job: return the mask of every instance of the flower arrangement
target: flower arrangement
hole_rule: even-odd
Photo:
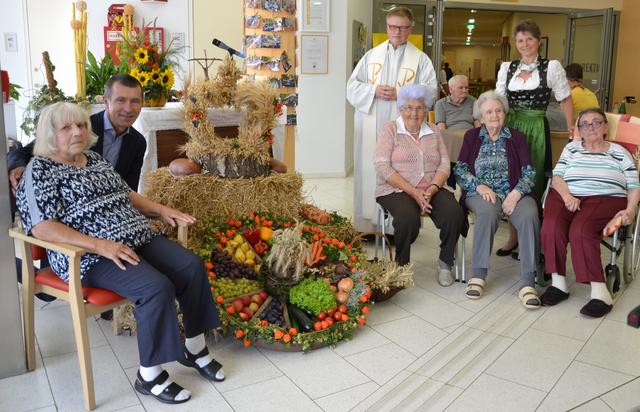
[[[124,66],[123,72],[128,73],[139,81],[142,87],[145,101],[147,104],[153,101],[159,101],[163,103],[169,95],[174,83],[174,56],[179,51],[171,48],[171,43],[165,51],[160,50],[157,44],[153,43],[141,33],[137,33],[124,40],[122,48],[122,54],[120,66]]]

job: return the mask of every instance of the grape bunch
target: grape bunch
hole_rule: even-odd
[[[222,296],[224,300],[231,298],[247,294],[259,290],[261,286],[260,282],[254,280],[242,279],[216,278],[212,284],[218,295]]]
[[[224,251],[218,249],[212,250],[211,261],[214,265],[214,270],[218,278],[225,278],[238,279],[242,278],[254,280],[257,278],[257,274],[254,270],[243,264],[234,261],[232,257]]]
[[[274,297],[267,308],[261,312],[259,316],[261,320],[265,320],[271,324],[278,325],[285,328],[285,323],[282,303],[278,299]]]

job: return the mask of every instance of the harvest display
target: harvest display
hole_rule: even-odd
[[[348,221],[336,214],[331,215],[327,225],[320,225],[304,220],[277,219],[267,214],[250,213],[241,217],[233,218],[211,225],[204,238],[203,247],[196,251],[204,260],[209,274],[212,296],[216,302],[222,321],[245,346],[255,343],[277,349],[297,349],[308,350],[318,346],[331,345],[346,337],[359,325],[364,324],[371,292],[365,281],[366,277],[362,267],[364,256],[359,249],[324,232],[330,226],[351,225]]]

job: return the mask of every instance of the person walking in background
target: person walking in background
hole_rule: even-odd
[[[502,63],[497,78],[496,91],[508,99],[510,110],[507,117],[506,125],[520,131],[526,136],[536,174],[533,194],[540,199],[545,189],[546,172],[551,170],[551,150],[549,126],[545,118],[545,112],[552,92],[562,108],[570,135],[572,134],[574,117],[570,88],[563,67],[559,61],[545,59],[539,56],[538,51],[541,36],[540,27],[532,20],[528,19],[519,22],[513,30],[516,47],[521,57],[514,61]],[[517,235],[514,228],[510,225],[510,236],[505,245],[496,252],[500,256],[507,256],[517,248]]]
[[[410,9],[403,7],[395,7],[388,12],[386,19],[388,40],[366,53],[358,63],[347,83],[347,100],[355,108],[354,167],[354,226],[361,231],[372,231],[377,225],[377,209],[375,200],[376,175],[372,161],[376,145],[378,133],[384,123],[398,117],[396,102],[398,89],[407,84],[422,84],[430,90],[432,96],[436,96],[438,87],[435,70],[431,61],[427,55],[407,41],[414,24],[414,18]]]
[[[584,86],[583,81],[583,71],[582,66],[576,63],[572,63],[565,67],[566,76],[571,90],[574,112],[576,115],[587,109],[598,107],[600,106],[596,95],[589,89]]]

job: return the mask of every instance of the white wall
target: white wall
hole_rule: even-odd
[[[329,69],[327,74],[319,75],[299,74],[298,93],[299,93],[298,120],[296,143],[296,170],[308,177],[318,177],[345,176],[353,168],[353,110],[346,100],[346,82],[352,71],[351,53],[352,23],[354,19],[364,23],[370,33],[372,3],[364,1],[349,1],[333,0],[331,4],[331,17],[329,39]]]
[[[52,62],[56,67],[55,76],[59,86],[65,94],[74,95],[76,91],[76,84],[74,62],[73,32],[70,26],[72,15],[72,2],[68,0],[26,0],[28,25],[31,52],[30,59],[33,70],[33,80],[34,84],[46,82],[41,63],[41,54],[45,49],[49,52]],[[170,32],[180,32],[185,33],[185,44],[190,44],[189,13],[190,0],[173,0],[166,3],[143,3],[139,1],[129,3],[135,6],[135,26],[141,26],[143,18],[146,24],[157,17],[157,26],[165,28],[165,45],[170,41]],[[107,10],[110,5],[117,2],[110,0],[87,0],[88,20],[87,24],[88,48],[97,58],[102,58],[104,54],[103,27],[107,25]],[[180,88],[181,84],[179,72],[175,87]],[[186,62],[182,59],[182,64],[187,67]],[[184,53],[188,56],[189,50]]]
[[[23,111],[21,107],[25,107],[29,99],[23,96],[24,89],[29,88],[30,80],[30,71],[28,70],[27,39],[27,32],[24,24],[23,11],[23,6],[24,0],[2,0],[2,13],[0,13],[0,67],[4,70],[8,71],[11,83],[17,84],[23,87],[20,100],[15,107],[15,117],[16,123],[15,127],[20,133],[19,125],[22,121],[22,115]],[[17,33],[17,52],[9,52],[5,50],[4,39],[5,33]]]

